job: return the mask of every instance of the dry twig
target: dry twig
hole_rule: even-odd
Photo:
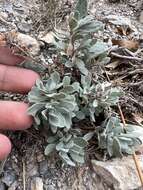
[[[24,160],[22,161],[23,167],[23,176],[22,174],[23,180],[23,190],[26,190],[26,173],[25,164]]]
[[[141,62],[143,61],[143,59],[141,58],[136,57],[128,56],[121,55],[114,52],[111,52],[111,55],[118,58],[124,59],[133,60]]]

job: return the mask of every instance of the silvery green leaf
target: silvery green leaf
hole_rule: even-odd
[[[50,77],[47,81],[46,86],[45,86],[47,90],[47,91],[51,91],[55,89],[57,84],[56,85],[55,81],[53,81]]]
[[[38,111],[40,111],[43,107],[44,109],[44,105],[46,104],[42,103],[38,103],[31,105],[28,109],[28,114],[34,116],[36,115]]]
[[[39,64],[40,63],[36,64],[35,63],[33,64],[34,63],[30,60],[25,60],[27,61],[23,61],[25,62],[21,64],[23,68],[24,68],[35,71],[37,73],[43,73],[46,69],[45,65]]]
[[[56,109],[57,111],[62,113],[63,114],[69,114],[70,113],[69,109],[65,108],[66,107],[57,106]]]
[[[69,151],[69,149],[65,147],[64,143],[62,142],[58,143],[56,146],[56,150],[59,151],[65,152],[68,153]]]
[[[87,141],[87,142],[94,136],[95,132],[91,132],[87,133],[86,135],[84,135],[83,139]]]
[[[90,48],[92,41],[92,39],[90,39],[84,38],[86,39],[82,39],[84,40],[82,41],[77,49],[80,51],[84,49],[86,49]]]
[[[75,166],[75,164],[69,157],[65,152],[60,151],[59,154],[60,157],[68,164],[72,166]]]
[[[86,15],[87,17],[87,0],[78,0],[77,5],[76,3],[75,14],[74,16],[77,20],[85,17]],[[76,13],[78,12],[79,13],[79,17],[77,17]]]
[[[54,101],[66,98],[66,94],[64,92],[60,92],[58,93],[54,93],[54,95],[52,97],[56,100]]]
[[[94,115],[98,117],[99,117],[100,113],[104,112],[104,107],[101,105],[96,108],[95,109]]]
[[[107,146],[106,144],[108,154],[110,155],[108,156],[113,156],[113,138],[112,137],[108,137],[107,140]],[[105,143],[106,143],[106,142],[105,141]]]
[[[103,24],[101,22],[97,21],[96,22],[92,16],[86,16],[86,17],[80,20],[79,20],[78,24],[76,28],[74,28],[74,32],[77,33],[77,32],[80,33],[89,33],[96,32],[103,28]]]
[[[89,111],[91,121],[95,122],[95,108],[90,108]]]
[[[81,75],[81,83],[83,87],[90,88],[91,84],[91,76],[89,75],[83,76],[85,75]]]
[[[58,136],[51,136],[49,137],[48,137],[47,141],[50,145],[51,144],[57,141],[58,140]]]
[[[71,134],[66,135],[64,139],[64,142],[66,142],[66,143],[69,142],[69,143],[74,142],[71,140],[72,139],[72,135]],[[70,141],[70,142],[69,141]]]
[[[69,94],[73,94],[71,93],[75,92],[75,90],[72,85],[68,85],[66,86],[62,89],[59,91],[61,92]]]
[[[85,161],[84,156],[82,156],[82,155],[71,152],[70,151],[70,155],[73,160],[74,161],[80,163],[82,163],[82,165]]]
[[[110,63],[111,59],[111,58],[106,56],[106,57],[101,60],[101,65],[106,65]]]
[[[119,123],[113,123],[112,128],[113,126],[112,131],[115,136],[119,136],[118,135],[123,133],[124,132],[124,128],[122,127],[120,127],[122,126],[117,124]]]
[[[90,59],[96,58],[100,55],[104,53],[109,49],[106,43],[105,43],[101,41],[97,41],[94,45],[90,47],[89,51],[90,57]]]
[[[68,143],[68,140],[66,145],[65,145],[69,150],[73,148],[74,144],[73,140],[70,140]]]
[[[80,155],[84,156],[85,152],[84,154],[84,148],[79,146],[75,144],[73,146],[69,151],[69,153],[72,152],[76,154],[80,154]]]
[[[112,129],[116,127],[116,129],[118,125],[120,130],[120,122],[118,118],[116,117],[111,117],[108,121],[106,125],[106,133],[110,133],[112,130]],[[121,129],[122,131],[122,128]]]
[[[73,15],[72,13],[69,18],[69,26],[71,31],[73,31],[73,30],[77,25],[77,20]]]
[[[99,134],[98,132],[98,140],[99,148],[104,149],[108,148],[107,147],[107,135],[104,133]]]
[[[28,93],[28,100],[30,103],[34,103],[45,102],[47,99],[47,97],[41,95],[40,91],[35,87],[31,88],[33,89]]]
[[[122,145],[122,152],[130,155],[133,155],[134,151],[135,153],[135,149],[132,145],[131,148],[129,145],[128,148],[124,146],[124,148]]]
[[[98,107],[98,101],[95,99],[93,102],[93,106],[94,108]]]
[[[71,81],[71,78],[69,76],[65,76],[63,79],[63,87],[70,85]]]
[[[55,72],[51,74],[50,78],[57,84],[60,82],[60,74],[59,73],[55,71]]]
[[[48,113],[46,109],[41,112],[41,113],[44,119],[47,120],[48,120]]]
[[[72,83],[72,85],[76,92],[80,92],[79,91],[81,88],[79,82],[76,82]]]
[[[56,145],[54,144],[50,144],[46,146],[45,151],[44,153],[46,153],[44,154],[48,156],[51,152],[55,151],[54,150]]]
[[[67,47],[67,43],[66,43],[62,41],[55,41],[54,44],[56,47],[58,49],[64,52],[66,51]]]
[[[64,107],[67,109],[71,110],[69,111],[74,111],[75,109],[76,103],[74,102],[63,100],[62,100],[59,105],[59,106]]]
[[[64,64],[67,68],[71,68],[75,65],[72,63],[73,62],[69,60],[65,62]]]
[[[43,82],[39,79],[37,79],[36,82],[36,86],[40,89],[44,89],[44,85]]]
[[[88,71],[89,72],[87,68],[86,69],[85,65],[80,62],[80,63],[76,65],[80,72],[85,75],[88,75]]]
[[[72,116],[71,112],[66,113],[68,112],[62,112],[63,110],[61,111],[61,109],[58,108],[59,111],[60,109],[61,112],[63,117],[64,117],[65,123],[65,127],[68,129],[70,129],[72,125]]]
[[[81,120],[85,119],[85,113],[84,113],[81,111],[77,111],[76,114],[76,119],[77,117],[80,121]]]
[[[69,114],[63,114],[65,119],[65,127],[68,129],[70,129],[72,125],[72,117],[73,117],[71,113]]]
[[[88,26],[93,22],[94,18],[91,16],[87,16],[83,18],[78,21],[78,25],[77,26],[74,30],[74,31],[79,30],[81,30]]]
[[[50,123],[50,127],[51,131],[55,134],[57,131],[57,126],[53,125]]]
[[[118,138],[120,142],[122,141],[128,143],[129,145],[132,144],[132,139],[127,137],[125,133],[125,136],[122,136],[122,133],[121,136],[120,134]]]
[[[56,111],[53,111],[49,112],[49,121],[50,125],[53,125],[57,127],[61,128],[65,127],[65,120],[61,113],[60,113]]]
[[[87,75],[88,74],[88,70],[86,68],[84,63],[81,59],[77,58],[75,60],[75,64],[78,69],[79,69],[82,74]]]
[[[113,155],[117,157],[122,157],[123,155],[122,154],[120,142],[117,137],[114,137],[113,142]]]
[[[65,40],[69,39],[70,35],[71,34],[67,31],[54,28],[54,33],[53,34],[56,39],[65,41]]]
[[[75,137],[74,139],[73,137],[74,144],[75,144],[80,147],[84,148],[87,144],[86,140],[84,138],[80,137]]]
[[[41,124],[41,120],[38,114],[37,113],[34,117],[34,120],[37,126]]]
[[[109,93],[108,98],[106,101],[112,105],[114,105],[118,103],[119,99],[123,93],[121,92],[122,91],[116,88],[111,88]]]
[[[124,152],[122,153],[133,154],[133,150],[128,144],[126,141],[122,141],[118,140],[120,141],[121,151]]]

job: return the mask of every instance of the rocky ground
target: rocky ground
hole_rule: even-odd
[[[45,136],[42,132],[37,131],[33,128],[22,132],[7,132],[13,144],[13,150],[9,158],[1,163],[0,174],[1,174],[0,183],[0,190],[77,190],[93,190],[106,190],[110,189],[121,190],[130,190],[141,189],[140,183],[134,163],[132,158],[124,158],[122,161],[117,159],[106,163],[99,161],[93,162],[96,167],[86,166],[74,169],[67,166],[62,166],[60,161],[58,161],[56,157],[47,159],[43,154],[44,150]],[[143,45],[143,0],[90,0],[89,3],[89,12],[95,16],[99,20],[103,21],[105,25],[105,31],[99,35],[101,38],[108,43],[119,46],[118,51],[115,51],[111,56],[114,60],[106,67],[106,71],[109,78],[116,85],[122,87],[126,93],[126,94],[120,102],[124,111],[125,116],[131,121],[137,123],[142,124],[143,120],[142,110],[143,112],[143,85],[142,81],[143,77],[142,73],[143,69],[142,65],[143,61],[143,55],[142,51]],[[4,33],[10,31],[18,31],[39,40],[51,30],[55,24],[64,27],[66,18],[71,11],[75,1],[69,0],[63,0],[51,5],[52,0],[18,0],[0,0],[0,33]],[[26,97],[18,94],[4,93],[0,93],[0,98],[6,100],[10,99],[16,101],[22,100],[26,101]],[[41,49],[36,59],[37,60],[44,63],[50,61],[46,47]],[[123,59],[125,55],[127,59]],[[143,159],[141,155],[139,159]],[[123,46],[126,51],[122,49]]]

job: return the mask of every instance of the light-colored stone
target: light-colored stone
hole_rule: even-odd
[[[9,190],[16,190],[18,186],[18,184],[16,180],[8,189]],[[0,190],[1,190],[1,189],[0,188]]]
[[[5,12],[1,12],[0,14],[0,18],[4,19],[5,20],[9,19],[8,18],[8,14]]]
[[[20,33],[18,33],[16,39],[18,44],[22,47],[23,47],[27,48],[32,55],[37,55],[39,53],[40,49],[40,45],[37,40],[28,35]]]
[[[12,42],[13,43],[17,45],[17,47],[18,47],[25,52],[30,54],[31,56],[35,56],[39,54],[40,50],[40,43],[34,38],[26,34],[24,34],[19,32],[11,31],[13,32],[8,32],[7,35],[7,40]]]
[[[143,10],[140,14],[139,20],[141,24],[142,23],[143,25]]]
[[[54,41],[54,36],[53,32],[50,32],[48,33],[44,36],[39,36],[39,38],[40,40],[46,42],[44,43],[52,44]]]
[[[133,190],[137,189],[141,187],[141,183],[138,175],[134,161],[131,155],[127,157],[122,158],[124,159],[114,159],[106,162],[96,161],[94,160],[93,162],[94,170],[98,176],[102,179],[102,181],[110,187],[113,187],[114,190]],[[140,163],[142,169],[143,167],[143,162],[142,164],[143,157],[142,158],[140,155],[139,160]]]
[[[31,190],[43,190],[43,183],[42,178],[36,177],[31,181]]]

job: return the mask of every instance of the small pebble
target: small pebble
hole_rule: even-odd
[[[37,177],[33,179],[32,178],[31,185],[31,190],[43,190],[43,183],[42,178]]]
[[[27,23],[19,23],[17,26],[20,32],[27,33],[29,33],[31,30],[32,25]]]
[[[143,11],[142,11],[139,18],[140,23],[142,23],[143,25]]]
[[[12,171],[6,171],[5,173],[4,171],[4,176],[2,178],[2,182],[8,186],[8,187],[12,186],[10,185],[13,184],[16,179],[16,176],[14,172]]]
[[[39,163],[39,171],[41,175],[45,175],[48,171],[48,167],[47,160],[45,160]]]
[[[0,13],[0,17],[1,17],[5,20],[9,19],[8,18],[8,14],[4,12],[2,12]]]
[[[0,183],[0,190],[6,190],[5,184],[4,183]]]

